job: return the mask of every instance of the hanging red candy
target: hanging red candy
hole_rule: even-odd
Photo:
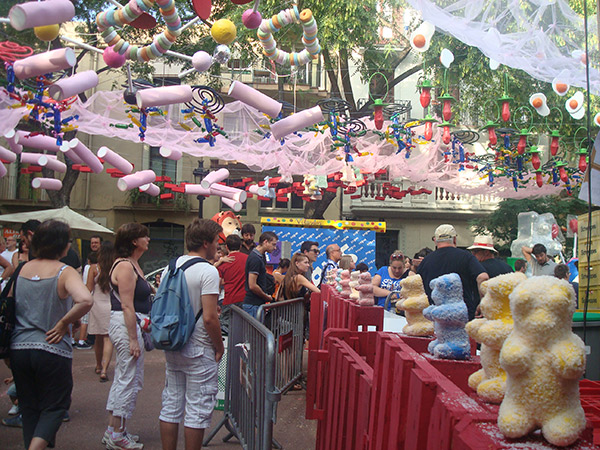
[[[442,139],[443,143],[447,145],[450,143],[451,139],[450,128],[451,124],[446,121],[441,124],[443,128]]]
[[[420,103],[423,108],[427,108],[430,104],[431,98],[431,91],[432,85],[430,81],[425,79],[422,83],[417,86],[420,90]]]
[[[497,136],[495,131],[496,125],[493,121],[488,121],[484,128],[487,129],[488,133],[488,138],[489,142],[488,146],[492,147],[497,145]]]
[[[558,130],[553,130],[551,133],[551,142],[550,147],[551,155],[555,157],[559,149],[559,140],[561,136],[560,135]]]
[[[556,166],[559,170],[559,176],[561,180],[565,183],[569,182],[568,181],[568,174],[566,170],[567,163],[563,161],[557,161]]]
[[[441,95],[438,99],[442,101],[442,116],[445,122],[446,121],[450,121],[452,117],[452,112],[451,105],[454,100],[455,102],[455,98],[451,95],[447,94]]]
[[[582,148],[575,153],[579,155],[579,160],[578,167],[581,172],[585,172],[587,169],[587,158],[588,152],[586,148]]]
[[[535,171],[535,175],[536,181],[537,186],[541,188],[543,185],[543,173],[541,169],[539,169]]]
[[[424,136],[426,141],[431,141],[433,135],[432,124],[437,121],[432,116],[428,114],[425,118],[424,120],[425,124]]]
[[[509,121],[511,117],[510,104],[513,100],[514,99],[506,94],[505,94],[497,100],[501,103],[501,117],[504,122],[508,122]]]
[[[519,155],[523,155],[527,146],[527,138],[530,134],[527,129],[522,129],[520,133],[518,134],[519,138],[519,140],[517,146],[517,150]]]
[[[529,151],[531,155],[531,162],[534,169],[537,170],[540,168],[541,164],[540,156],[539,155],[541,152],[537,146],[532,146]]]
[[[381,99],[375,99],[374,102],[374,122],[377,129],[380,130],[382,129],[384,120],[383,115],[383,103]]]

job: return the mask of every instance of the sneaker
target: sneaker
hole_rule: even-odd
[[[17,415],[19,412],[19,406],[17,405],[12,405],[8,412],[9,415]]]
[[[20,414],[13,417],[2,419],[2,424],[9,427],[15,427],[22,428],[22,417]]]
[[[104,434],[102,440],[101,439],[102,444],[107,444],[109,440],[111,435],[107,428]],[[134,434],[129,434],[126,430],[123,434],[129,437],[129,439],[135,442],[139,442],[139,436]]]
[[[67,411],[66,411],[63,417],[62,421],[65,422],[69,422],[70,420],[69,412]]]
[[[143,444],[136,442],[131,439],[130,435],[124,434],[120,439],[114,440],[109,435],[107,441],[105,444],[107,449],[112,450],[139,450],[143,449]]]
[[[74,344],[74,347],[78,349],[83,349],[87,350],[92,348],[93,347],[86,342],[82,343],[77,342],[77,343]]]

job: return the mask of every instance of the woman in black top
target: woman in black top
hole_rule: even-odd
[[[308,257],[304,254],[300,253],[295,253],[292,258],[281,288],[279,292],[281,293],[280,299],[292,299],[301,297],[305,297],[311,292],[320,293],[320,289],[310,282],[304,275],[308,271],[310,264]]]
[[[143,371],[144,349],[141,333],[136,321],[150,313],[152,288],[146,280],[138,260],[148,249],[150,240],[148,228],[141,224],[129,223],[121,226],[116,233],[114,248],[116,258],[110,272],[111,317],[109,328],[109,336],[116,352],[115,375],[106,406],[109,413],[109,425],[101,441],[110,449],[140,449],[144,446],[137,442],[137,436],[127,434],[125,421],[131,418],[136,402],[137,396],[143,385]]]

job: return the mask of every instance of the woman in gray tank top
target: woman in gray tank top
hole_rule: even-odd
[[[39,225],[31,240],[32,253],[37,257],[23,265],[15,285],[15,303],[16,323],[11,339],[10,360],[17,391],[22,418],[25,449],[42,449],[55,444],[55,436],[70,405],[73,383],[71,370],[72,364],[72,346],[68,333],[70,325],[77,321],[91,309],[93,302],[92,297],[76,270],[58,261],[65,256],[70,246],[70,228],[66,223],[55,220],[48,220]]]

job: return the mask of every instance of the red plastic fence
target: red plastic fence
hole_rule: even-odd
[[[316,393],[320,412],[316,449],[350,449],[371,450],[394,449],[479,449],[550,448],[540,436],[510,441],[503,438],[496,424],[498,406],[482,403],[466,384],[467,376],[480,367],[477,361],[440,361],[420,354],[399,335],[379,332],[355,332],[340,329],[327,331],[324,336],[324,348],[319,352],[320,364],[317,376],[323,380],[322,389]],[[587,429],[577,444],[577,448],[594,448],[592,429],[600,423],[600,383],[584,380],[581,384],[581,399],[589,421]]]

